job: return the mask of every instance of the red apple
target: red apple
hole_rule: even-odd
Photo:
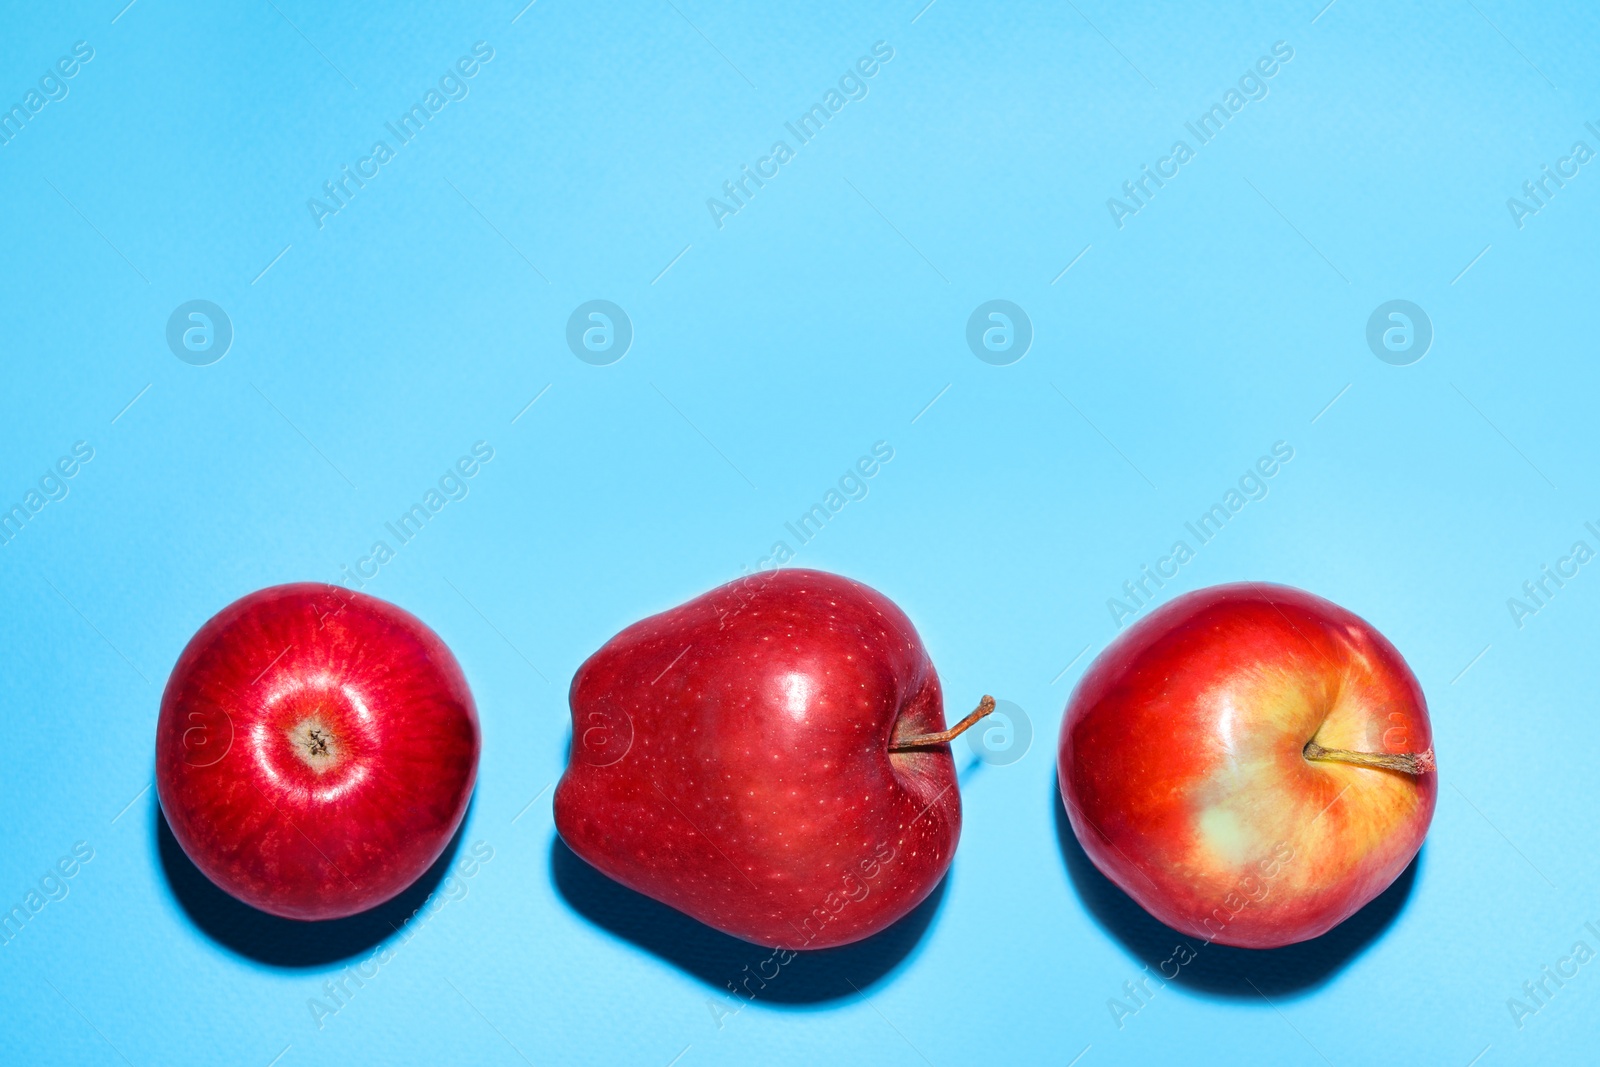
[[[175,838],[195,865],[221,888],[256,908],[289,919],[322,920],[349,916],[393,898],[423,874],[445,849],[465,814],[475,779],[480,742],[476,709],[460,667],[440,638],[410,613],[370,596],[317,582],[266,588],[234,602],[209,620],[188,643],[167,682],[157,727],[156,780],[160,804]]]
[[[951,862],[962,823],[956,773],[947,741],[994,706],[990,699],[960,727],[945,732],[939,679],[911,622],[891,601],[868,587],[832,574],[788,569],[754,574],[624,629],[581,665],[571,685],[572,757],[553,798],[556,827],[568,846],[602,873],[726,933],[764,946],[797,950],[843,945],[877,933],[911,911],[936,887]]]
[[[1401,874],[1422,845],[1435,807],[1437,786],[1430,724],[1421,687],[1394,646],[1369,624],[1341,607],[1301,590],[1243,582],[1200,590],[1171,600],[1121,634],[1092,664],[1070,698],[1060,734],[1058,779],[1072,828],[1094,865],[1160,921],[1195,938],[1248,948],[1273,948],[1320,936],[1370,902]]]

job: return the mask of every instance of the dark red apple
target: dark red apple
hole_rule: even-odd
[[[349,916],[393,898],[423,874],[445,849],[465,814],[475,779],[480,743],[476,709],[460,667],[440,638],[410,613],[370,596],[325,584],[305,583],[266,588],[234,602],[208,621],[187,644],[167,682],[157,727],[156,782],[162,810],[183,851],[217,886],[258,909],[293,920],[323,920]]]
[[[1428,714],[1421,687],[1394,646],[1359,616],[1309,593],[1283,586],[1244,583],[1198,590],[1168,602],[1119,636],[1092,664],[1070,698],[1060,734],[1058,778],[1072,828],[1096,867],[1163,923],[1195,938],[1249,948],[1277,947],[1320,936],[1375,898],[1403,872],[1424,841],[1436,802],[1437,782]]]
[[[961,816],[954,762],[947,741],[994,706],[989,698],[961,727],[945,732],[940,684],[910,619],[879,592],[834,574],[786,569],[752,575],[626,628],[585,661],[569,690],[574,732],[571,759],[554,795],[555,824],[567,846],[603,873],[724,932],[764,946],[797,950],[844,945],[880,931],[915,908],[945,876],[958,840]]]

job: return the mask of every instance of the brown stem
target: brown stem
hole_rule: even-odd
[[[892,741],[889,747],[889,752],[894,752],[934,746],[947,743],[960,735],[981,719],[995,710],[996,703],[992,696],[984,695],[977,708],[954,726],[941,732],[918,735],[898,741]]]
[[[1360,766],[1394,770],[1417,776],[1436,770],[1432,749],[1419,753],[1383,754],[1324,748],[1313,740],[1306,743],[1303,752],[1306,759],[1339,762]]]

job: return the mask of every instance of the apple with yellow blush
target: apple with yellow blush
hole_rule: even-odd
[[[1405,869],[1423,844],[1436,803],[1438,784],[1430,722],[1422,689],[1397,649],[1371,625],[1342,607],[1298,589],[1252,582],[1206,588],[1176,598],[1125,630],[1092,664],[1068,701],[1059,741],[1058,781],[1073,830],[1094,865],[1153,916],[1182,933],[1210,942],[1255,949],[1275,948],[1319,937],[1380,895]]]

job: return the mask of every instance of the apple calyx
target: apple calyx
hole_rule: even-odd
[[[1325,748],[1313,740],[1307,742],[1303,750],[1304,757],[1309,760],[1341,762],[1353,765],[1393,770],[1416,776],[1435,771],[1436,765],[1432,749],[1417,753],[1384,754]]]
[[[889,746],[890,753],[934,746],[947,743],[960,735],[981,719],[995,710],[996,702],[992,696],[984,695],[977,708],[954,726],[940,732],[917,735],[904,739],[892,741]]]
[[[329,728],[320,715],[313,715],[295,726],[289,733],[289,739],[295,755],[306,765],[319,774],[329,770],[339,762],[341,746],[335,733]]]

